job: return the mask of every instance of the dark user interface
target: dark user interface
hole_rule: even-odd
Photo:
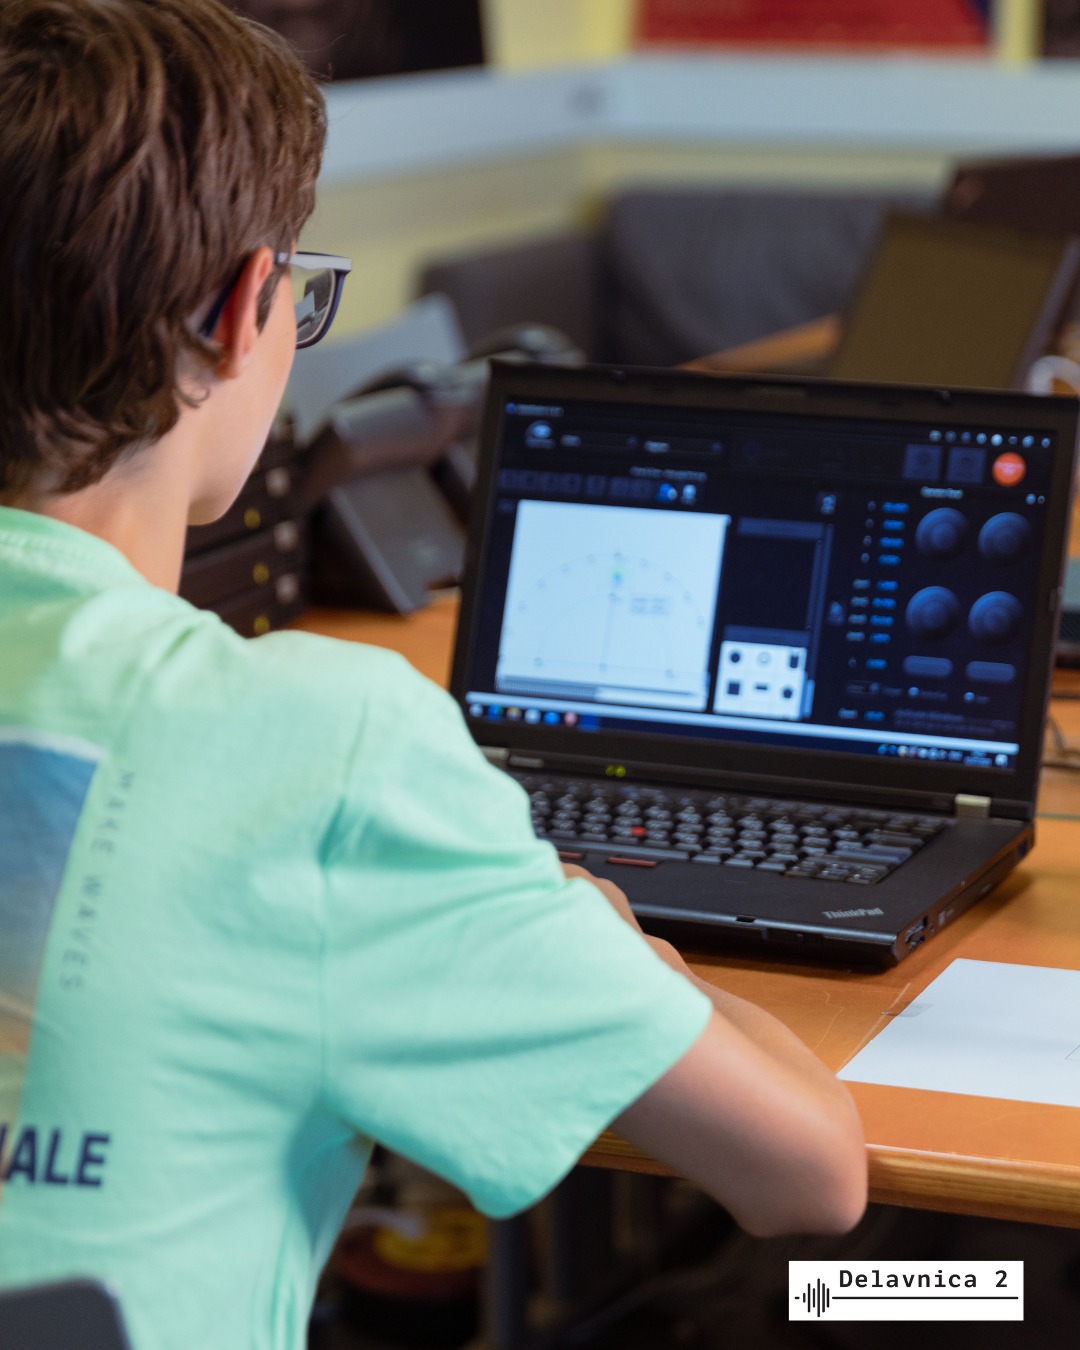
[[[495,500],[466,700],[472,719],[574,729],[670,734],[1007,769],[1015,764],[1052,451],[1047,433],[985,426],[891,424],[644,408],[508,403],[504,410]]]

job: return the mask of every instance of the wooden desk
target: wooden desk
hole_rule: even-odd
[[[892,971],[870,973],[808,968],[704,952],[685,953],[695,973],[767,1008],[789,1026],[835,1071],[957,957],[1080,969],[1080,775],[1052,769],[1043,776],[1036,850],[995,893]],[[871,1198],[878,1202],[1080,1228],[1080,1112],[1066,1108],[853,1084],[870,1150]],[[427,676],[446,683],[457,610],[455,598],[446,595],[419,614],[405,617],[312,610],[302,624],[307,630],[400,650]],[[586,1155],[587,1164],[659,1173],[662,1169],[612,1134],[605,1134]],[[1070,742],[1080,746],[1080,702],[1055,702],[1053,710]],[[1060,675],[1058,687],[1080,693],[1080,673]]]

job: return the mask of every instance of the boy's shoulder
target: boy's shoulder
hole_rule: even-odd
[[[282,715],[289,706],[304,713],[306,719],[331,721],[342,731],[350,722],[442,710],[457,711],[448,694],[416,671],[402,655],[387,649],[296,630],[277,631],[255,639],[242,638],[213,613],[195,609],[170,595],[168,627],[175,629],[167,661],[162,662],[156,682],[179,689],[185,688],[212,707],[262,708],[269,715]]]
[[[317,762],[342,765],[364,749],[386,751],[412,734],[435,734],[438,724],[461,718],[454,701],[394,651],[299,631],[280,631],[249,640],[238,635],[216,615],[159,589],[136,586],[113,588],[60,607],[58,631],[46,645],[53,660],[59,656],[66,715],[80,705],[88,723],[81,733],[96,741],[113,742],[122,725],[141,746],[154,744],[185,760],[212,746],[231,747],[233,755],[250,763]]]

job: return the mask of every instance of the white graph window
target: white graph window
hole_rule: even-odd
[[[526,501],[518,508],[496,678],[498,691],[523,695],[579,697],[605,702],[701,709],[707,705],[708,659],[728,516],[638,508]]]

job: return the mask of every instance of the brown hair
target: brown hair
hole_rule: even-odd
[[[99,481],[127,450],[153,442],[175,427],[185,395],[180,384],[190,357],[209,361],[217,349],[196,334],[193,319],[260,245],[288,251],[312,210],[326,130],[323,96],[299,60],[279,36],[234,14],[216,0],[0,0],[0,451],[0,494],[42,485],[51,491],[72,492]]]

